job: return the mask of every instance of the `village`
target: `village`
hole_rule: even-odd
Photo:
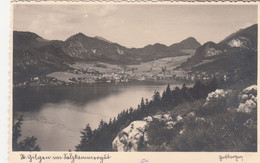
[[[157,68],[151,69],[144,71],[138,71],[138,68],[131,68],[127,67],[114,69],[110,71],[99,71],[96,69],[91,68],[77,69],[69,70],[65,72],[56,72],[49,74],[45,76],[35,76],[28,79],[27,81],[17,84],[16,87],[39,86],[79,86],[92,84],[97,83],[125,83],[133,81],[170,81],[172,80],[186,82],[194,82],[198,80],[202,81],[206,81],[215,78],[226,82],[235,77],[234,73],[230,74],[222,74],[218,72],[214,73],[201,72],[197,71],[193,72],[192,71],[188,72],[180,69],[170,69],[165,66]],[[107,69],[107,66],[102,68]]]

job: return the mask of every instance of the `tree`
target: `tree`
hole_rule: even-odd
[[[100,122],[98,129],[102,129],[105,124],[105,121],[104,123],[103,118]],[[124,112],[125,112],[125,111],[124,110]]]
[[[197,81],[196,82],[192,89],[192,93],[191,91],[193,97],[196,99],[198,99],[202,97],[204,97],[204,92],[203,94],[204,87],[203,83],[199,80]]]
[[[148,105],[149,103],[148,99],[146,97],[145,102],[146,100],[145,104]]]
[[[76,151],[86,151],[91,148],[87,147],[90,145],[90,141],[93,135],[93,133],[89,124],[87,124],[85,128],[85,130],[84,128],[82,132],[81,130],[81,139],[80,144],[76,146]]]
[[[167,95],[165,96],[170,96],[171,94],[170,84],[168,84],[166,88],[165,94]]]
[[[21,127],[23,119],[23,116],[20,116],[20,117],[14,125],[14,123],[13,121],[14,126],[13,124],[13,142],[12,146],[13,144],[13,149],[16,149],[17,148],[19,143],[18,144],[18,139],[21,135]]]
[[[164,106],[168,107],[172,105],[173,101],[172,93],[170,87],[170,85],[168,84],[166,89],[163,93],[162,98],[162,102]]]
[[[161,97],[159,92],[155,90],[153,97],[153,102],[155,107],[158,107],[161,103]]]
[[[22,141],[19,143],[20,151],[40,151],[40,149],[39,145],[36,145],[37,141],[37,138],[33,136],[31,137],[27,137]]]
[[[113,124],[112,123],[112,119],[110,117],[109,121],[109,125]]]
[[[131,107],[130,107],[129,112],[131,115],[134,109]]]
[[[23,116],[20,116],[20,117],[15,124],[13,121],[13,135],[12,139],[13,141],[12,143],[13,151],[40,151],[40,148],[38,144],[37,146],[37,138],[33,136],[31,137],[27,137],[23,140],[19,142],[18,141],[19,137],[23,134],[21,134],[21,129],[23,118]]]
[[[190,90],[187,86],[186,88],[186,84],[183,84],[181,91],[182,92],[182,96],[185,101],[191,101],[193,98]]]
[[[141,107],[140,105],[141,109],[144,109],[145,104],[144,103],[144,99],[142,97],[141,101],[141,105],[140,103]]]

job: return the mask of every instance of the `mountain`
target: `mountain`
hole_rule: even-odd
[[[99,61],[111,63],[116,64],[134,64],[142,62],[149,61],[166,57],[172,57],[182,55],[188,55],[193,54],[197,47],[201,45],[193,38],[188,38],[184,40],[179,43],[174,44],[168,47],[168,46],[158,43],[152,45],[148,45],[142,48],[128,48],[112,42],[98,36],[94,37],[89,37],[81,33],[76,34],[70,37],[64,41],[51,41],[45,40],[39,36],[35,34],[31,33],[21,32],[14,32],[19,34],[18,38],[23,33],[23,37],[28,41],[21,40],[23,38],[14,40],[14,44],[15,48],[21,45],[28,46],[36,48],[40,48],[45,45],[46,46],[53,46],[60,49],[63,53],[72,58],[76,60],[85,61]]]
[[[224,39],[224,40],[219,43],[221,44],[225,44],[230,46],[231,47],[238,47],[252,49],[256,50],[257,46],[257,28],[258,28],[257,24],[256,24],[244,29],[242,29],[238,31],[237,32],[232,34]]]
[[[140,62],[144,62],[166,57],[172,57],[180,55],[185,55],[190,54],[190,51],[184,51],[187,50],[196,50],[200,45],[195,39],[189,38],[179,43],[174,44],[170,47],[159,43],[152,45],[148,45],[142,48],[132,48],[130,49],[120,45],[107,40],[101,37],[89,37],[81,33],[72,36],[65,41],[62,48],[64,52],[73,57],[80,59],[91,61],[97,61],[95,60],[106,62],[117,64],[135,64]]]
[[[13,34],[13,77],[14,83],[17,83],[35,76],[43,75],[55,71],[59,71],[69,69],[68,63],[72,63],[73,59],[61,50],[59,46],[60,42],[58,41],[52,41],[46,40],[34,33],[28,32],[20,32],[14,31]]]
[[[131,52],[136,59],[140,61],[151,61],[151,60],[163,58],[168,57],[173,57],[183,55],[189,55],[194,54],[195,50],[200,46],[200,43],[195,39],[191,37],[188,38],[178,43],[172,44],[171,46],[167,46],[163,44],[157,43],[152,45],[148,45],[142,48],[133,48],[132,47]]]
[[[178,50],[185,49],[196,49],[200,46],[202,45],[193,37],[190,37],[178,43],[173,44],[168,47],[171,49],[180,49]]]
[[[142,48],[133,48],[132,47],[131,52],[134,58],[136,58],[136,60],[146,62],[144,61],[149,61],[165,57],[172,56],[173,56],[169,50],[169,48],[165,45],[158,43],[152,45],[148,45]]]
[[[233,75],[237,74],[241,77],[244,76],[248,77],[256,73],[257,67],[257,24],[256,24],[246,28],[238,31],[234,33],[227,37],[222,41],[218,43],[210,42],[205,43],[196,50],[195,54],[180,66],[177,68],[182,69],[193,73],[198,72],[204,72],[213,74],[215,73],[219,73],[223,75]]]
[[[96,36],[93,38],[96,38],[100,40],[104,41],[108,43],[114,43],[100,36]]]
[[[244,76],[256,73],[257,65],[257,25],[253,25],[247,28],[242,29],[228,36],[218,43],[208,42],[202,45],[194,38],[190,37],[178,43],[168,46],[158,43],[152,45],[148,45],[142,48],[128,48],[116,43],[113,43],[101,37],[89,37],[81,33],[75,34],[64,41],[52,40],[47,40],[34,33],[28,32],[20,32],[14,31],[13,36],[13,51],[14,83],[29,79],[35,76],[42,76],[55,71],[65,71],[72,69],[69,65],[75,62],[94,62],[98,61],[108,63],[119,65],[125,65],[138,64],[142,62],[152,61],[158,59],[168,57],[172,57],[184,55],[193,55],[187,61],[181,64],[177,69],[181,69],[192,73],[205,72],[210,74],[221,73],[221,75],[234,74],[238,74]]]
[[[93,37],[89,37],[81,33],[72,36],[66,40],[64,42],[61,48],[65,53],[74,58],[77,59],[88,61],[100,61],[112,63],[123,64],[131,62],[135,62],[134,61],[131,57],[127,55],[129,50],[125,47],[118,44],[109,42],[99,38]]]
[[[28,32],[23,32],[13,31],[13,54],[14,76],[14,83],[18,83],[36,76],[42,76],[55,71],[65,71],[72,68],[68,65],[78,61],[85,62],[94,62],[98,61],[108,63],[119,65],[139,64],[139,63],[167,57],[171,57],[194,54],[195,50],[201,45],[193,38],[188,38],[178,43],[168,46],[158,43],[152,45],[148,45],[142,48],[128,48],[112,42],[98,36],[92,37],[87,36],[82,33],[75,34],[64,41],[54,40],[47,40],[34,33]]]

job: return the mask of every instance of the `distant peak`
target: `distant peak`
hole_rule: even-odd
[[[190,42],[196,43],[200,45],[200,43],[193,37],[189,37],[180,42],[181,43],[187,42],[192,43]]]
[[[69,40],[75,40],[76,38],[76,40],[80,39],[78,40],[89,38],[89,37],[84,34],[80,32],[68,38],[66,41]]]
[[[178,43],[173,44],[170,46],[168,47],[177,47],[183,49],[195,49],[199,47],[200,46],[202,45],[193,37],[189,37],[185,39]]]
[[[189,37],[184,40],[191,40],[195,41],[196,39],[193,37]]]
[[[165,45],[160,43],[157,43],[153,44],[153,46],[167,46]]]
[[[104,41],[108,43],[114,43],[100,36],[95,36],[94,38]]]
[[[86,35],[80,32],[76,34],[73,36],[79,37],[83,37],[81,36],[86,37]]]
[[[145,48],[166,48],[167,46],[163,44],[159,43],[153,43],[155,44],[150,44],[144,47]]]

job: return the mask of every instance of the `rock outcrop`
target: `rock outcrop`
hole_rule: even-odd
[[[149,124],[150,123],[155,120],[161,121],[165,123],[167,128],[168,129],[172,129],[176,124],[182,120],[182,119],[181,115],[175,118],[176,120],[173,119],[170,114],[164,114],[162,115],[157,115],[144,117],[143,120],[135,121],[134,121],[128,126],[121,131],[113,141],[112,144],[113,150],[129,152],[134,151],[138,151],[139,145],[144,143],[148,141],[147,133],[146,130]]]
[[[139,147],[144,144],[148,145],[150,144],[147,144],[149,137],[148,139],[147,128],[149,127],[150,123],[156,120],[165,123],[165,129],[169,130],[174,128],[178,129],[179,135],[184,134],[185,130],[186,129],[182,127],[183,122],[188,118],[189,119],[190,118],[197,122],[199,121],[204,122],[207,120],[204,118],[198,117],[194,111],[193,111],[186,114],[180,115],[173,117],[169,114],[162,114],[164,115],[158,114],[153,116],[149,116],[142,118],[144,119],[140,121],[134,121],[128,126],[121,131],[113,141],[112,144],[113,150],[124,152],[129,152],[138,151]]]
[[[225,99],[226,99],[227,96],[231,94],[232,91],[230,90],[217,89],[216,91],[209,93],[206,99],[206,101],[204,105],[205,108],[207,106],[214,103],[217,104],[221,101]]]
[[[255,110],[256,110],[257,106],[257,87],[256,85],[252,85],[252,86],[246,88],[241,92],[239,93],[238,97],[239,105],[237,109],[236,107],[236,110],[237,112],[250,113]]]
[[[138,150],[138,146],[141,142],[142,141],[147,141],[147,135],[145,131],[148,124],[148,122],[144,121],[133,121],[129,126],[122,130],[114,140],[112,143],[112,146],[114,150],[121,151],[126,151],[124,152],[130,151],[128,152],[136,151]]]

